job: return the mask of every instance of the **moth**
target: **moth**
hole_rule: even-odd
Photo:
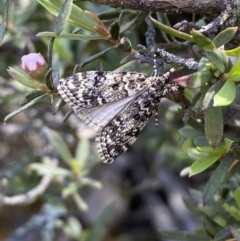
[[[143,129],[156,109],[161,99],[169,95],[173,92],[181,88],[175,84],[169,84],[168,80],[171,70],[161,76],[148,76],[142,73],[130,72],[119,72],[91,71],[78,73],[68,77],[60,79],[57,88],[59,93],[65,102],[69,104],[71,108],[79,118],[96,131],[96,147],[99,153],[101,160],[105,163],[111,163],[120,155],[124,152],[132,145]]]

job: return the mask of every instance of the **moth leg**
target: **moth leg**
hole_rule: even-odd
[[[71,108],[66,114],[63,119],[63,123],[65,123],[69,117],[70,117],[73,112],[74,114],[74,112]]]

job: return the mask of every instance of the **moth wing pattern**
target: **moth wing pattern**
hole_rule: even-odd
[[[78,117],[84,121],[87,125],[97,131],[96,140],[96,146],[101,158],[103,162],[110,163],[125,151],[132,145],[148,122],[150,118],[155,111],[157,106],[162,98],[174,90],[166,86],[166,82],[169,77],[170,71],[161,76],[149,77],[141,73],[129,72],[115,72],[93,71],[78,73],[72,76],[60,80],[57,88],[59,93],[66,103],[68,103]]]
[[[113,162],[116,158],[127,150],[135,141],[143,129],[145,127],[160,101],[160,98],[152,98],[147,90],[136,96],[134,100],[129,104],[127,108],[123,108],[121,112],[120,112],[110,121],[102,128],[97,132],[96,139],[96,146],[102,161],[109,164]]]
[[[64,78],[60,79],[57,87],[59,95],[61,95],[65,102],[69,104],[73,109],[77,106],[80,108],[90,108],[95,107],[116,101],[123,99],[129,96],[133,96],[137,94],[141,90],[145,89],[152,84],[153,79],[143,74],[134,72],[119,72],[97,71],[86,71],[88,72],[77,73],[71,76]]]
[[[87,125],[92,128],[96,131],[98,131],[109,122],[114,118],[117,113],[121,112],[121,110],[127,108],[128,106],[132,101],[134,97],[130,96],[123,99],[109,103],[103,105],[90,108],[82,108],[76,105],[71,107],[73,110],[78,117]]]

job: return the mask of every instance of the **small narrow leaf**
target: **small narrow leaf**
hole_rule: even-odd
[[[205,205],[212,199],[214,195],[219,189],[226,176],[228,170],[233,162],[234,161],[232,156],[228,155],[226,155],[221,161],[219,165],[214,171],[211,175],[209,180],[206,185],[203,194],[203,205]]]
[[[228,43],[234,36],[238,28],[239,27],[231,27],[229,28],[228,28],[220,32],[213,40],[213,42],[216,46],[218,48]]]
[[[192,88],[197,88],[206,84],[206,82],[210,81],[212,76],[212,73],[208,70],[203,70],[192,74],[179,77],[172,80],[174,82],[183,87]]]
[[[239,209],[240,209],[240,188],[237,188],[234,192],[234,197]]]
[[[209,143],[209,145],[213,147],[214,148],[221,142],[223,135],[223,124],[222,113],[221,108],[217,107],[211,107],[209,108],[204,110],[204,121],[205,131],[206,137]]]
[[[216,51],[212,51],[208,50],[206,52],[206,56],[215,67],[222,73],[224,73],[226,69],[227,64],[226,62],[226,58],[224,58],[224,59],[219,56]]]
[[[44,132],[48,138],[51,144],[56,150],[65,162],[65,163],[70,164],[73,158],[69,149],[62,137],[55,131],[47,128],[44,128]]]
[[[97,23],[86,14],[81,8],[74,4],[73,3],[71,13],[68,20],[69,23],[82,29],[88,30],[88,31],[92,32],[96,32],[94,29],[94,25],[95,27]],[[38,0],[38,2],[42,5],[50,12],[56,16],[58,15],[64,3],[64,0]]]
[[[129,59],[128,58],[128,62],[125,63],[113,71],[116,72],[127,72],[127,71],[131,72],[135,72],[137,67],[139,64],[139,62],[135,60],[133,60],[129,61],[131,59]],[[120,64],[123,63],[124,59],[125,60],[127,61],[127,59],[125,57],[120,63]],[[128,55],[127,57],[129,57]]]
[[[76,158],[83,169],[84,165],[85,166],[89,153],[90,149],[90,145],[89,140],[85,139],[83,139],[79,141],[78,144],[76,151]]]
[[[119,36],[120,27],[118,21],[114,21],[116,22],[113,22],[113,24],[111,24],[109,31],[111,35],[113,40],[117,40]]]
[[[52,75],[52,80],[54,88],[57,88],[58,83],[59,85],[60,73],[59,68],[53,68],[52,70],[51,77]]]
[[[235,85],[233,81],[229,80],[227,81],[226,81],[222,88],[219,91],[214,97],[214,106],[224,106],[228,105],[232,103],[236,96],[236,94]]]
[[[68,176],[68,177],[72,175],[70,171],[66,169],[59,167],[52,166],[40,163],[33,163],[29,165],[29,167],[30,169],[35,171],[40,175],[47,175],[60,176],[64,177]]]
[[[229,50],[225,50],[226,55],[231,56],[235,56],[235,57],[239,56],[240,52],[240,46],[238,47],[237,47],[233,49]]]
[[[87,34],[76,34],[64,33],[60,33],[58,36],[56,33],[52,32],[41,32],[36,35],[39,37],[53,37],[66,39],[77,40],[89,41],[90,40],[96,40],[105,39],[105,37],[101,35],[97,34],[85,35]]]
[[[216,148],[212,153],[207,156],[200,159],[196,161],[191,165],[190,170],[190,176],[192,176],[202,172],[208,168],[212,165],[217,161],[218,161],[221,156],[225,153],[225,148]]]
[[[79,237],[81,237],[82,229],[82,227],[80,223],[77,218],[73,217],[69,217],[67,221],[62,228],[65,234],[73,240],[79,240]]]
[[[232,236],[232,235],[228,226],[226,227],[225,227],[216,234],[213,240],[216,241],[223,241],[230,240],[228,241],[232,240],[230,239]]]
[[[7,70],[10,75],[16,80],[23,85],[30,88],[37,89],[39,86],[43,85],[39,82],[38,82],[30,77],[30,76],[25,73],[21,70],[17,68],[15,68],[9,67]]]
[[[47,93],[42,95],[38,97],[37,97],[30,101],[26,104],[22,106],[18,109],[7,115],[4,120],[4,124],[6,124],[7,121],[23,111],[31,107],[49,95]]]
[[[224,209],[233,217],[238,221],[240,221],[240,210],[238,209],[234,206],[232,206],[226,203],[224,203],[223,206]]]
[[[213,50],[215,47],[216,49],[216,47],[212,41],[204,35],[198,31],[193,29],[191,32],[191,33],[193,37],[193,41],[199,46],[205,49]]]
[[[230,140],[232,139],[224,138],[225,147],[226,149],[226,153],[228,153],[230,151],[231,147],[234,142],[235,141]]]
[[[82,62],[80,66],[77,66],[77,69],[75,66],[74,73],[76,73],[76,70],[79,68],[83,67],[87,64],[102,56],[111,50],[115,48],[117,48],[117,46],[115,45],[113,46],[112,46],[108,48],[107,48],[100,52],[86,59]]]
[[[49,90],[53,90],[54,89],[54,85],[52,77],[52,69],[50,69],[47,73],[45,77],[46,81],[46,85]]]
[[[239,55],[235,63],[231,69],[228,74],[229,75],[229,79],[230,78],[235,75],[238,75],[240,72],[240,55]]]
[[[202,104],[202,108],[205,109],[206,109],[213,106],[213,99],[216,93],[223,87],[224,83],[222,81],[218,81],[208,89],[206,93],[203,93],[203,95],[205,94]]]
[[[72,6],[72,1],[74,0],[65,0],[65,1],[55,21],[54,26],[54,31],[57,35],[61,33],[62,31],[67,22],[71,12]]]
[[[172,36],[174,36],[187,41],[193,42],[194,40],[192,36],[183,32],[177,30],[167,26],[167,25],[161,23],[155,19],[150,16],[150,18],[153,23],[155,27],[164,32]]]
[[[41,90],[34,90],[26,94],[23,98],[20,103],[20,106],[22,106],[29,102],[30,101],[36,98],[37,97],[41,96],[47,93],[45,92],[47,91]]]
[[[240,81],[240,72],[236,74],[234,74],[228,77],[228,80],[237,82]]]
[[[79,210],[83,211],[87,211],[89,207],[88,206],[88,205],[82,198],[78,193],[74,193],[73,196],[72,195],[74,201],[76,205],[79,209]]]
[[[2,22],[0,26],[0,47],[3,41],[4,36],[6,28],[8,15],[9,7],[10,0],[6,0],[5,5],[3,11]]]

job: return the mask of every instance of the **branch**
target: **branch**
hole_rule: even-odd
[[[146,11],[153,11],[169,13],[194,13],[206,15],[213,15],[220,14],[223,9],[223,0],[210,0],[212,1],[206,0],[89,0],[95,3],[104,4],[116,8],[118,7],[130,9],[134,9]]]
[[[45,191],[48,187],[51,182],[53,175],[46,175],[44,176],[43,176],[39,184],[34,188],[28,192],[24,194],[16,195],[12,197],[5,196],[2,194],[0,194],[0,204],[12,206],[19,205],[25,205],[31,203],[37,199],[37,197],[41,196]],[[57,160],[53,161],[53,166],[57,166]]]

